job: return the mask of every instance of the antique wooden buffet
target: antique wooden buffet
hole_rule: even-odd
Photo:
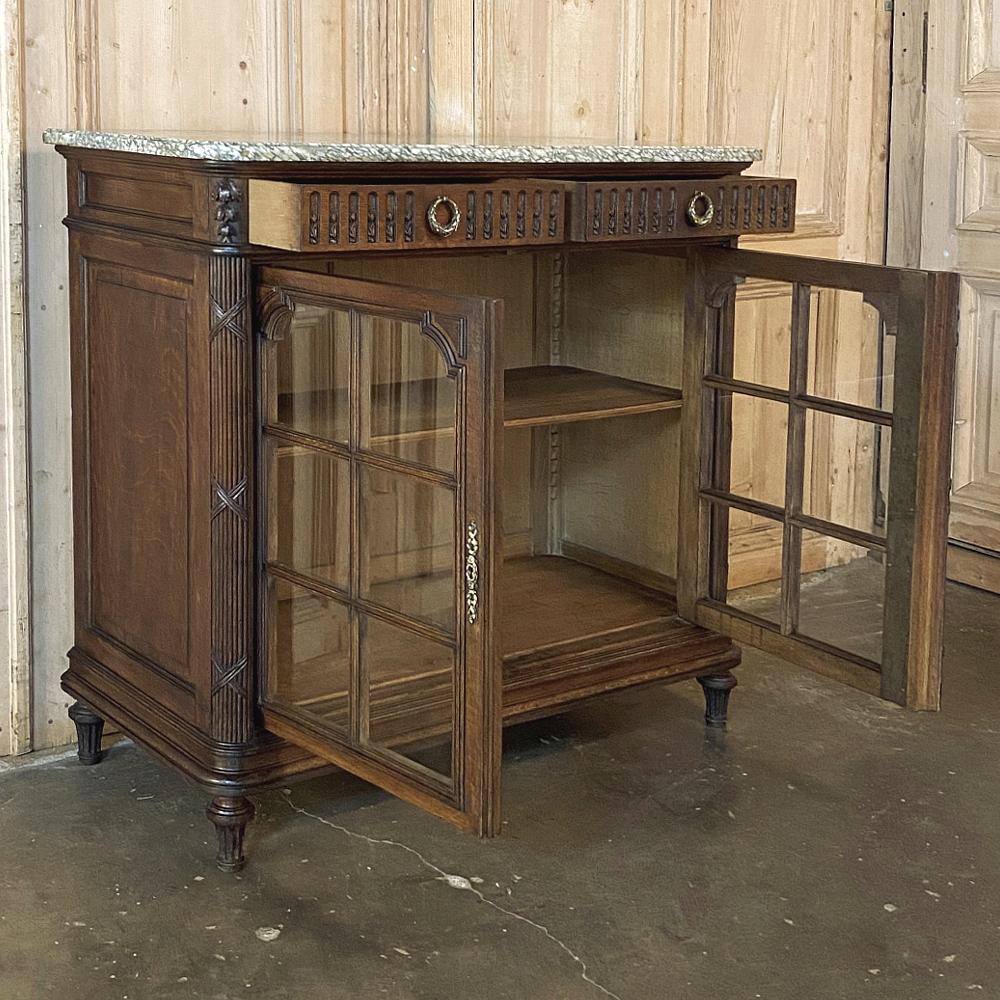
[[[638,684],[694,678],[705,688],[707,723],[723,725],[740,643],[758,645],[916,709],[938,706],[957,288],[952,276],[736,249],[736,239],[793,231],[796,182],[745,175],[758,151],[738,148],[397,146],[51,131],[45,136],[67,158],[72,330],[76,631],[65,678],[84,764],[99,761],[105,718],[209,791],[222,869],[240,868],[252,790],[336,765],[480,836],[498,832],[502,724],[556,713],[593,696]],[[871,377],[847,383],[822,378],[816,289],[857,296],[871,315]],[[818,457],[837,420],[877,451],[875,504],[847,518],[814,499],[830,475]],[[787,284],[787,317],[755,344],[778,364],[744,365],[739,308],[741,283]],[[780,467],[779,487],[760,491],[733,472],[751,407],[777,413],[764,458]],[[858,607],[877,623],[859,638],[854,610],[832,624],[822,582],[836,566],[877,582]],[[764,525],[779,555],[745,587],[729,577],[738,522]]]

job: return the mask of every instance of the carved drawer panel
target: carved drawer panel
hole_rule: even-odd
[[[729,236],[733,235],[792,232],[794,228],[796,183],[790,179],[733,176],[713,180],[578,183],[573,190],[570,218],[570,239],[579,242],[609,242]]]
[[[529,180],[496,181],[488,184],[396,185],[306,184],[253,180],[249,184],[249,234],[251,243],[305,252],[417,249],[559,244],[565,241],[566,191],[565,183]]]

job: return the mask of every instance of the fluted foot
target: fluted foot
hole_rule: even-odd
[[[728,671],[724,673],[697,677],[697,679],[703,690],[706,704],[705,721],[707,726],[721,728],[726,727],[729,698],[732,690],[738,683],[734,675]]]
[[[104,726],[106,722],[91,709],[80,702],[75,702],[68,710],[68,714],[75,725],[77,734],[78,756],[81,763],[85,765],[94,765],[102,759],[103,753],[101,747]]]
[[[231,796],[221,795],[214,798],[207,807],[206,814],[215,827],[218,839],[218,848],[216,860],[217,867],[223,872],[238,872],[246,865],[243,850],[244,833],[247,825],[253,818],[255,810],[251,801],[243,796]]]

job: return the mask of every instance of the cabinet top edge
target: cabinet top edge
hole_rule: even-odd
[[[357,142],[345,137],[334,140],[329,136],[301,133],[273,136],[216,132],[127,132],[49,128],[43,134],[44,143],[65,147],[211,162],[277,163],[464,164],[556,165],[561,164],[669,164],[702,163],[749,164],[762,158],[761,149],[742,146],[637,145],[591,144],[573,140],[550,140],[543,142],[509,142],[502,144],[482,144],[463,140],[426,143]]]

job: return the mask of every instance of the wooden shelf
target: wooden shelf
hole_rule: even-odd
[[[681,391],[569,366],[535,366],[506,370],[504,380],[504,427],[540,426],[592,420],[677,409],[682,405]],[[373,443],[422,438],[450,432],[439,416],[435,420],[440,382],[429,379],[376,386],[373,414]],[[332,414],[339,411],[346,422],[346,407],[336,398],[344,390],[330,390],[278,395],[278,418],[289,427],[293,400],[299,413],[307,414],[317,429],[330,424],[332,434]],[[399,426],[389,429],[390,406]]]
[[[537,556],[507,560],[501,576],[500,631],[503,659],[504,721],[540,717],[558,710],[558,706],[612,690],[667,678],[728,669],[739,661],[739,652],[729,639],[677,617],[672,597],[560,556]],[[445,730],[452,697],[449,673],[443,671],[385,682],[372,700],[372,721],[387,742],[404,744]],[[297,704],[328,724],[343,726],[347,720],[345,694],[323,696],[315,688]]]
[[[547,425],[590,420],[675,409],[681,407],[681,392],[677,390],[568,366],[535,366],[510,369],[505,372],[504,425],[508,427]]]

